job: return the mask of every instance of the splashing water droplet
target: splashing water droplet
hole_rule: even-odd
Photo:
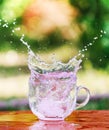
[[[55,54],[52,54],[52,61],[51,65],[50,63],[47,63],[41,60],[40,55],[39,57],[37,53],[37,56],[31,49],[29,44],[28,46],[28,43],[24,41],[24,33],[20,39],[20,40],[28,49],[28,55],[29,53],[28,60],[28,65],[30,69],[30,70],[34,70],[42,74],[43,73],[57,71],[72,71],[77,72],[78,70],[79,68],[80,70],[80,63],[81,63],[83,58],[85,58],[87,60],[89,59],[84,57],[86,56],[83,53],[88,50],[88,47],[92,46],[98,38],[97,36],[92,39],[94,39],[93,42],[88,43],[81,51],[80,49],[78,55],[74,57],[70,60],[69,61],[68,63],[63,63],[60,61],[56,61]],[[102,33],[103,32],[101,29],[101,33]],[[99,35],[103,35],[102,34],[98,35],[100,36],[99,37],[101,36]]]
[[[20,40],[28,49],[29,51],[30,49],[30,45],[28,45],[28,43],[24,41],[24,33],[20,39]]]
[[[85,57],[84,53],[83,55],[82,53],[82,58]]]
[[[87,49],[86,47],[85,51],[89,50]]]
[[[12,30],[13,33],[16,31]]]
[[[94,37],[94,40],[98,39],[98,37]]]
[[[89,42],[89,46],[92,46],[94,44],[90,43]]]
[[[13,22],[13,25],[17,24],[15,23],[17,22]]]
[[[102,33],[103,33],[103,30],[99,31]]]
[[[19,27],[14,29],[17,31],[21,30],[21,28]]]
[[[80,54],[82,53],[78,53],[78,56],[82,55]]]
[[[106,31],[104,31],[104,34],[106,34]]]
[[[3,23],[3,27],[4,27],[8,28],[8,24],[6,22],[4,25]]]

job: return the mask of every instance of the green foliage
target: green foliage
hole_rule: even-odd
[[[84,110],[108,110],[109,108],[109,102],[108,98],[103,98],[105,99],[99,99],[94,101],[94,100],[89,101],[89,103],[84,107],[80,109]]]
[[[4,78],[11,76],[9,77],[14,76],[20,75],[23,74],[21,75],[26,74],[30,73],[30,72],[27,66],[14,66],[8,67],[0,66],[0,77],[6,77]]]
[[[8,21],[8,22],[12,22],[13,20],[14,19],[15,19],[21,16],[26,6],[29,2],[29,0],[23,0],[23,3],[22,0],[15,0],[17,1],[13,0],[4,0],[0,2],[2,3],[1,13],[0,11],[0,13],[1,17]]]

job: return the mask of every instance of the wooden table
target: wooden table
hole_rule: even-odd
[[[109,111],[104,111],[106,110],[101,111],[93,110],[92,111],[88,110],[80,111],[82,110],[78,110],[74,112],[71,115],[65,119],[65,121],[45,121],[37,120],[39,119],[30,112],[32,111],[22,111],[4,112],[0,112],[0,130],[109,130]]]

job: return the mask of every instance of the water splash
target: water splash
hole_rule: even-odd
[[[28,43],[24,41],[24,34],[23,34],[20,40],[28,49],[28,65],[31,71],[31,69],[32,69],[40,73],[44,73],[58,71],[63,71],[61,72],[66,71],[68,71],[66,72],[72,71],[76,73],[80,67],[80,63],[82,62],[81,58],[80,60],[75,59],[77,58],[75,57],[68,61],[70,62],[66,63],[62,63],[61,61],[56,61],[53,54],[53,58],[51,59],[52,61],[52,63],[47,63],[42,60],[41,59],[39,55],[34,53],[31,49],[29,44]]]
[[[25,36],[24,34],[21,36],[20,41],[27,47],[28,51],[28,65],[31,71],[31,69],[33,69],[40,73],[43,73],[57,71],[69,71],[67,72],[71,71],[76,72],[81,68],[80,65],[84,57],[86,59],[89,59],[85,57],[85,52],[88,51],[88,48],[93,45],[96,41],[97,40],[103,36],[103,35],[107,33],[106,32],[102,30],[101,29],[99,37],[98,35],[93,38],[93,41],[84,46],[84,48],[78,52],[78,54],[74,57],[67,62],[69,63],[63,63],[60,61],[56,61],[56,59],[54,53],[51,59],[52,63],[47,63],[42,60],[39,55],[34,53],[30,47],[30,45],[24,40]],[[1,20],[0,18],[0,26],[4,28],[8,28],[9,26],[8,22],[5,20]],[[16,31],[20,31],[21,29],[20,27],[16,27],[17,28],[12,29],[11,34],[12,36]],[[16,19],[14,19],[13,23],[14,27],[16,24]],[[10,43],[13,43],[11,40]]]
[[[87,59],[89,59],[85,57],[85,52],[89,50],[87,49],[94,44],[101,36],[101,35],[106,34],[106,32],[102,30],[101,29],[100,34],[99,36],[95,36],[93,39],[93,41],[89,43],[85,46],[84,47],[82,50],[79,50],[78,54],[74,57],[70,59],[67,63],[64,63],[60,61],[56,61],[55,56],[55,55],[54,53],[51,59],[52,63],[47,63],[42,60],[39,55],[34,53],[30,47],[30,45],[25,41],[24,40],[24,36],[25,38],[24,33],[22,36],[20,40],[28,49],[28,65],[30,70],[34,70],[38,72],[39,73],[43,74],[44,73],[58,71],[62,72],[66,71],[64,72],[69,72],[71,71],[77,73],[77,72],[81,67],[80,65],[83,60],[83,58]]]
[[[84,60],[83,59],[83,58],[87,59],[89,58],[85,57],[85,52],[88,51],[88,48],[94,45],[99,38],[101,38],[105,33],[106,35],[106,31],[101,30],[99,35],[94,37],[92,42],[90,42],[86,45],[85,45],[81,51],[80,49],[76,57],[78,59]]]

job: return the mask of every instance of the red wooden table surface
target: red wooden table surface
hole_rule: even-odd
[[[80,111],[82,110],[78,110],[74,112],[71,115],[65,119],[65,121],[45,121],[37,120],[39,119],[30,112],[32,111],[22,111],[4,112],[0,112],[0,130],[109,130],[109,111],[104,111],[106,110],[101,111],[93,110],[92,111],[88,110]]]

